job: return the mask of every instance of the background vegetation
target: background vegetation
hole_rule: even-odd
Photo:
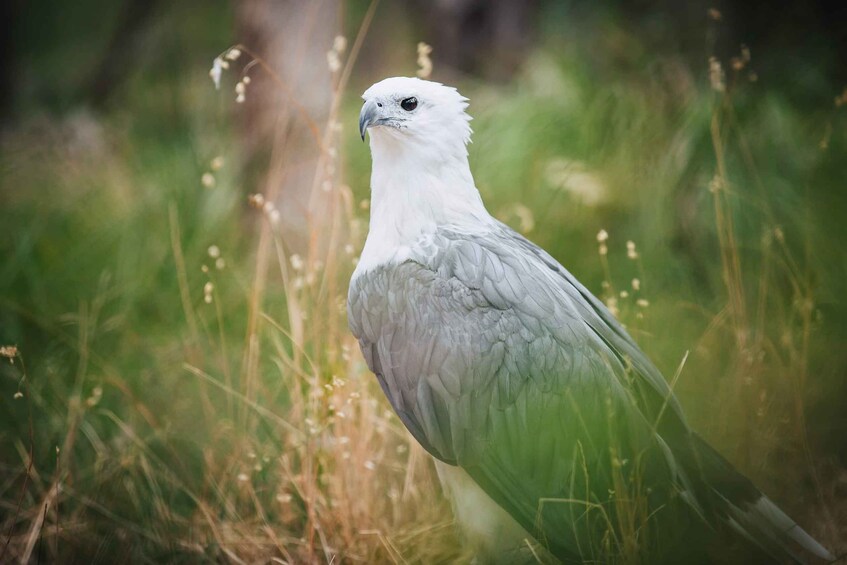
[[[258,64],[247,68],[246,106],[236,102],[235,85],[254,56],[236,6],[220,3],[164,6],[127,16],[126,4],[88,0],[71,5],[31,6],[8,26],[0,163],[0,346],[0,562],[432,562],[465,559],[429,460],[392,415],[345,326],[346,285],[367,231],[369,156],[355,129],[360,91],[384,76],[416,73],[416,42],[426,38],[433,46],[434,78],[457,85],[470,99],[475,131],[470,161],[488,209],[547,249],[610,305],[669,379],[682,366],[675,388],[694,426],[807,529],[835,551],[847,550],[847,377],[847,256],[845,249],[847,119],[837,39],[822,19],[750,14],[741,8],[676,14],[662,1],[634,8],[608,3],[586,9],[560,1],[533,5],[533,40],[516,63],[498,67],[496,55],[441,65],[432,31],[418,25],[416,5],[348,3],[331,33],[347,40],[317,47],[335,52],[339,68],[326,61],[328,112],[315,124],[320,150],[304,192],[323,194],[320,213],[302,212],[279,189],[292,149],[286,121],[260,151],[251,150],[251,123],[244,118],[255,84],[271,75]],[[115,36],[134,46],[113,72],[103,70],[103,53],[115,51]],[[218,92],[206,73],[218,53],[231,57]],[[293,82],[283,99],[304,101],[319,94]],[[633,548],[609,548],[611,561],[639,562]],[[125,22],[144,20],[143,33]],[[238,58],[226,47],[243,43]]]

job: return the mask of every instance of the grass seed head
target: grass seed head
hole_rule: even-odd
[[[432,73],[433,67],[432,61],[430,57],[432,50],[431,46],[423,42],[419,42],[417,46],[417,63],[419,67],[416,75],[421,78],[426,79],[430,77]]]

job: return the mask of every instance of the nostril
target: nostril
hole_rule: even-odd
[[[377,106],[381,108],[382,106],[383,108],[383,104],[379,102],[378,101]]]

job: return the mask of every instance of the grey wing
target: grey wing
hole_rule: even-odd
[[[498,234],[478,239],[442,232],[436,257],[370,273],[351,284],[349,320],[371,367],[402,421],[429,452],[443,461],[462,466],[487,493],[560,557],[578,559],[593,558],[587,548],[607,534],[616,520],[612,492],[637,475],[646,497],[651,520],[660,521],[662,537],[670,537],[669,528],[685,528],[689,518],[703,531],[702,519],[727,525],[778,559],[793,559],[796,546],[828,559],[828,553],[702,440],[690,432],[678,404],[663,377],[601,303],[545,252],[505,227]]]
[[[527,529],[546,541],[561,556],[577,557],[575,549],[606,527],[602,515],[562,501],[576,499],[600,505],[609,501],[615,462],[639,457],[644,475],[665,486],[674,483],[667,453],[652,436],[649,423],[641,414],[627,384],[627,366],[587,324],[552,272],[546,274],[535,256],[512,243],[455,238],[443,242],[444,248],[432,265],[425,266],[412,262],[370,273],[354,281],[350,297],[350,322],[370,365],[400,418],[428,451],[443,461],[461,466]],[[621,446],[619,455],[609,452],[614,445]]]
[[[673,434],[684,442],[690,441],[689,430],[682,409],[667,382],[658,370],[604,305],[569,272],[545,251],[506,226],[502,226],[504,237],[510,239],[527,252],[538,258],[545,266],[560,277],[562,289],[572,298],[572,302],[584,321],[608,346],[626,364],[632,366],[633,372],[638,377],[637,387],[643,407],[654,415],[665,406],[670,415],[662,420],[664,435]]]
[[[484,407],[478,401],[460,414],[468,422],[459,422],[459,413],[450,412],[459,398],[469,400],[474,391],[490,393],[490,385],[498,368],[505,362],[505,347],[498,339],[489,339],[498,326],[501,313],[488,307],[483,298],[464,289],[454,280],[445,280],[431,270],[410,261],[393,269],[380,269],[358,278],[352,285],[348,305],[351,328],[358,339],[365,358],[398,415],[417,440],[434,456],[448,463],[456,464],[464,443],[484,434],[481,428],[476,429],[473,424],[486,416],[478,411]]]

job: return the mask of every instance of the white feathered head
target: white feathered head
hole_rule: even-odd
[[[362,139],[370,128],[372,142],[376,140],[398,143],[427,144],[465,145],[469,142],[472,131],[468,122],[472,119],[465,111],[468,105],[467,100],[454,88],[439,83],[408,77],[391,77],[378,82],[365,91],[363,95],[364,104],[360,114],[359,127]]]

